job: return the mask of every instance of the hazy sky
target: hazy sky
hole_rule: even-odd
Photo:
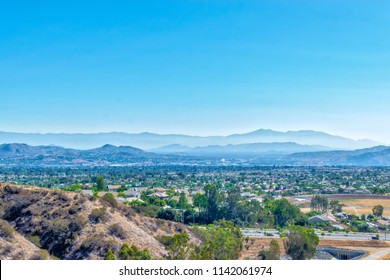
[[[208,135],[236,133],[263,128],[282,130],[315,129],[354,138],[369,138],[390,144],[390,1],[329,0],[303,1],[256,0],[130,1],[20,1],[2,0],[0,7],[0,130],[23,132],[94,132],[107,131],[177,133]]]

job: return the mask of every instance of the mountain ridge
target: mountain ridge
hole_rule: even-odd
[[[115,132],[89,133],[28,133],[0,132],[0,143],[24,143],[35,146],[44,145],[52,145],[66,147],[76,149],[90,149],[100,147],[106,144],[121,146],[130,146],[137,147],[144,150],[157,148],[169,145],[177,144],[193,148],[198,146],[203,147],[213,145],[232,145],[256,143],[291,142],[304,145],[316,145],[329,147],[337,149],[355,149],[372,147],[382,144],[371,140],[355,140],[340,136],[334,135],[319,131],[309,130],[302,130],[282,132],[269,129],[259,129],[248,133],[232,134],[224,136],[197,136],[181,134],[160,134],[147,132],[137,133]]]

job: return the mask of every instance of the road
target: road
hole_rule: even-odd
[[[341,232],[325,233],[325,235],[321,235],[321,231],[316,231],[316,232],[320,239],[328,239],[351,240],[372,240],[372,236],[376,236],[376,233],[349,233]],[[268,229],[264,230],[260,229],[241,229],[243,236],[255,237],[274,238],[279,238],[280,236],[278,231],[274,229]],[[385,240],[390,241],[390,234],[385,235],[382,232],[379,236],[379,240]]]

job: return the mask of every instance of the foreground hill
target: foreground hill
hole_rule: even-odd
[[[103,199],[94,199],[75,193],[31,187],[26,187],[10,185],[0,185],[0,208],[1,230],[0,243],[1,247],[0,254],[0,259],[15,258],[23,259],[40,258],[81,259],[102,259],[109,249],[116,254],[123,243],[134,245],[141,250],[147,249],[153,259],[160,259],[166,254],[165,247],[157,239],[163,235],[172,235],[184,231],[188,232],[191,238],[195,239],[189,230],[183,225],[168,221],[146,217],[138,213],[130,207],[122,205],[117,206]]]

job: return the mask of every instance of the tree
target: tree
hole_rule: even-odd
[[[270,244],[270,246],[269,250],[263,250],[259,252],[259,257],[264,260],[279,260],[281,251],[280,246],[277,240],[272,240]]]
[[[272,204],[271,210],[274,215],[275,223],[276,226],[284,227],[293,222],[299,219],[301,215],[299,208],[292,204],[287,200],[287,199],[283,198],[282,199],[273,201]]]
[[[111,249],[108,249],[104,256],[104,260],[114,260],[116,259],[114,254],[113,253]]]
[[[167,220],[173,221],[177,221],[178,220],[178,216],[176,211],[169,208],[165,209],[160,209],[157,215],[157,218]]]
[[[242,238],[242,234],[240,228],[236,226],[231,222],[222,220],[212,225],[209,226],[205,229],[197,229],[197,232],[203,242],[200,246],[194,248],[191,254],[190,258],[198,260],[230,260],[239,259],[243,247]]]
[[[312,197],[310,205],[312,211],[326,212],[328,208],[328,200],[326,196],[324,196],[316,195]]]
[[[99,176],[97,177],[96,178],[96,189],[99,191],[103,191],[105,188],[105,182],[104,178],[105,177]]]
[[[374,216],[378,217],[382,217],[384,208],[382,205],[377,205],[373,207],[372,211]]]
[[[220,214],[220,205],[223,201],[223,196],[220,192],[218,186],[209,184],[204,187],[205,195],[207,199],[207,205],[206,207],[207,217],[210,223],[216,220],[217,220]]]
[[[189,243],[189,237],[187,233],[186,232],[182,232],[182,233],[171,236],[161,236],[160,241],[165,247],[168,252],[167,256],[166,254],[166,259],[173,260],[183,260],[188,258],[191,247]]]
[[[207,206],[207,198],[204,194],[196,193],[193,197],[193,205],[201,210],[206,208]]]
[[[182,192],[181,191],[180,196],[177,206],[180,209],[185,209],[189,208],[189,206],[186,196],[184,192]]]
[[[239,214],[239,206],[243,199],[242,198],[240,188],[231,186],[227,193],[228,195],[226,201],[227,206],[226,207],[226,213],[225,217],[226,217],[232,220],[238,218]]]
[[[333,214],[339,213],[342,212],[342,205],[338,200],[334,200],[330,202],[330,208]]]
[[[311,259],[315,254],[317,245],[319,244],[319,239],[314,230],[299,226],[292,226],[289,228],[289,232],[287,236],[287,240],[285,241],[285,245],[287,253],[295,260],[300,260]]]

